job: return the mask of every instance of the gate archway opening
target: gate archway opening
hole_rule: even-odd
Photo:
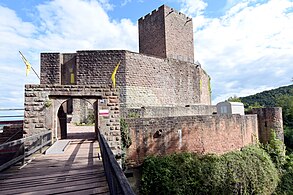
[[[100,98],[71,97],[63,98],[53,97],[54,107],[55,113],[54,111],[55,119],[55,130],[54,134],[56,139],[96,139],[99,124],[98,115],[98,102]]]

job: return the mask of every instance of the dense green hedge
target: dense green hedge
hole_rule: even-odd
[[[143,162],[143,167],[141,193],[144,194],[226,194],[270,194],[274,192],[277,186],[279,179],[278,172],[267,153],[262,149],[255,146],[251,146],[239,151],[228,153],[221,156],[210,155],[204,156],[198,156],[190,153],[174,154],[163,157],[149,157]]]

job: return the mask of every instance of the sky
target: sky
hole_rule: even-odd
[[[20,50],[32,65],[36,72],[40,72],[40,52],[74,52],[78,50],[86,50],[123,49],[138,52],[138,33],[137,20],[163,4],[170,6],[193,18],[194,34],[195,59],[200,62],[202,66],[211,77],[212,93],[212,103],[215,104],[235,95],[239,97],[250,95],[266,90],[290,84],[293,77],[293,0],[164,0],[43,0],[0,0],[0,108],[23,108],[24,100],[24,84],[39,84],[39,79],[31,72],[26,78],[25,71],[25,66],[20,57],[18,51]]]

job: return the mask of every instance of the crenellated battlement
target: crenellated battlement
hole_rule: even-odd
[[[160,7],[156,9],[144,16],[139,19],[139,21],[142,21],[147,19],[150,18],[150,17],[155,15],[158,14],[159,11],[163,11],[164,10],[164,6],[166,5],[164,5],[160,6]]]
[[[150,13],[139,19],[139,43],[140,53],[157,56],[158,57],[178,59],[183,61],[194,62],[193,28],[192,18],[188,17],[184,14],[176,10],[165,5],[163,5],[156,9]]]
[[[140,18],[139,17],[139,21],[147,20],[149,18],[157,14],[161,11],[165,11],[165,16],[167,16],[172,13],[177,15],[182,18],[188,20],[189,20],[193,19],[180,12],[174,9],[169,7],[170,6],[163,5],[158,8],[154,10],[146,15]]]

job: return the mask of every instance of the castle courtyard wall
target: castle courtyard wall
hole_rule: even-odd
[[[176,152],[182,152],[186,151],[204,154],[212,153],[216,154],[220,154],[235,150],[238,150],[247,145],[255,143],[257,139],[258,132],[257,115],[247,115],[243,116],[239,115],[211,115],[209,116],[186,116],[176,117],[154,118],[146,118],[126,119],[130,132],[130,136],[133,144],[127,149],[126,162],[127,166],[135,166],[139,165],[143,162],[144,158],[150,155],[164,155]]]

